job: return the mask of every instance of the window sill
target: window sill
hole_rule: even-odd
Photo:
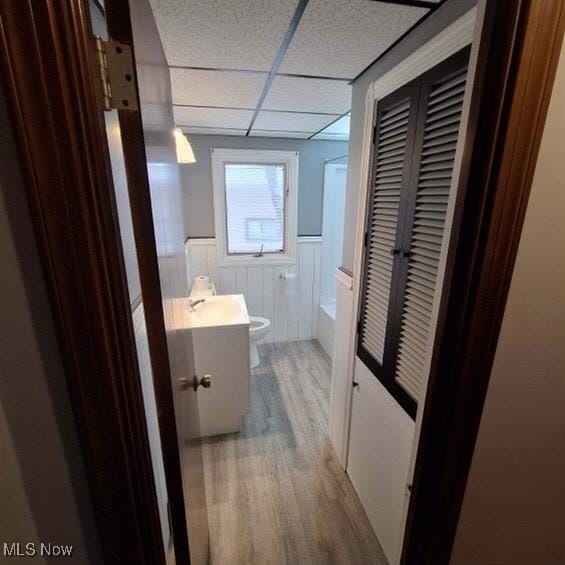
[[[228,256],[218,257],[217,267],[242,267],[277,266],[291,266],[296,264],[296,257],[281,255],[271,257],[266,255],[262,257],[254,257],[251,255],[245,255],[243,256],[232,257]]]

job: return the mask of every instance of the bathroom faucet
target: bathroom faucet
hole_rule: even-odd
[[[192,312],[194,312],[196,311],[196,307],[198,304],[203,303],[205,302],[205,298],[201,298],[199,299],[194,300],[190,299],[189,302],[189,304]]]

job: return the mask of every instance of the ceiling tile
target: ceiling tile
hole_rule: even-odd
[[[304,139],[308,139],[312,134],[314,132],[299,132],[287,131],[265,130],[255,130],[255,129],[250,132],[250,137],[258,137],[281,138]]]
[[[177,107],[174,108],[175,124],[179,126],[193,126],[219,128],[225,128],[248,129],[254,111],[242,110],[210,109],[206,108]]]
[[[338,116],[319,115],[313,114],[300,114],[288,112],[276,112],[260,111],[252,129],[303,132],[315,132],[321,129]]]
[[[188,134],[211,135],[243,136],[246,136],[247,129],[236,129],[216,128],[194,127],[182,127],[182,131]]]
[[[267,75],[260,73],[240,73],[225,71],[221,72],[196,70],[179,69],[171,68],[171,78],[174,104],[184,104],[210,106],[224,106],[254,109],[264,86]]]
[[[334,135],[338,135],[346,137],[349,137],[350,121],[350,116],[346,115],[337,120],[324,129],[320,134]]]
[[[263,105],[264,109],[313,112],[322,112],[333,113],[337,115],[342,114],[351,107],[351,87],[346,81],[340,81],[280,76],[276,76]]]
[[[429,11],[426,9],[369,0],[310,0],[279,71],[283,73],[289,73],[348,78],[354,78],[392,44],[399,37]]]
[[[350,137],[339,134],[326,134],[322,132],[320,132],[311,138],[312,140],[327,141],[348,141]]]
[[[236,1],[190,0],[150,0],[169,65],[194,66],[228,69],[237,69],[270,70],[295,10],[298,0],[248,0],[241,2]]]

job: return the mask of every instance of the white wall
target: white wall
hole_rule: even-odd
[[[188,276],[191,285],[195,276],[206,275],[214,279],[218,294],[244,294],[250,315],[260,316],[271,320],[271,329],[265,338],[265,342],[279,342],[314,339],[318,330],[318,313],[320,301],[321,243],[320,237],[298,237],[297,242],[297,258],[295,266],[267,266],[217,267],[216,239],[191,239],[187,241],[186,249]],[[280,280],[286,273],[294,276],[288,280]]]
[[[542,141],[501,331],[458,527],[451,561],[452,565],[496,564],[501,565],[557,565],[565,563],[565,256],[563,249],[565,238],[565,165],[563,143],[565,132],[565,49],[563,47]]]
[[[325,167],[324,178],[323,218],[322,233],[323,240],[322,249],[322,265],[321,298],[322,304],[335,303],[336,299],[336,282],[334,276],[341,263],[344,229],[345,195],[347,172],[347,163],[327,163]]]

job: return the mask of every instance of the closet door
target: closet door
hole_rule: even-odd
[[[366,223],[364,269],[362,302],[359,326],[358,355],[379,379],[394,389],[391,393],[404,397],[408,403],[411,398],[391,379],[393,366],[385,354],[387,339],[392,324],[391,310],[397,299],[394,281],[399,275],[399,258],[402,245],[403,224],[410,196],[408,192],[413,151],[416,134],[420,81],[415,80],[378,102],[373,141],[372,174],[371,188],[369,192],[368,213]]]
[[[363,290],[359,321],[357,354],[410,416],[414,419],[425,379],[426,357],[430,347],[432,312],[434,298],[439,287],[438,270],[465,88],[469,49],[464,49],[392,94],[378,102],[373,151],[373,173],[368,210],[365,245]]]
[[[438,278],[438,268],[443,239],[447,208],[451,185],[455,154],[459,134],[461,115],[466,82],[469,50],[465,49],[422,76],[420,94],[419,126],[414,150],[413,173],[410,183],[413,188],[405,228],[402,276],[397,282],[402,289],[399,293],[401,300],[397,309],[399,320],[391,336],[396,352],[394,379],[415,402],[420,401],[426,370],[426,356],[431,347],[433,302],[442,282]]]

